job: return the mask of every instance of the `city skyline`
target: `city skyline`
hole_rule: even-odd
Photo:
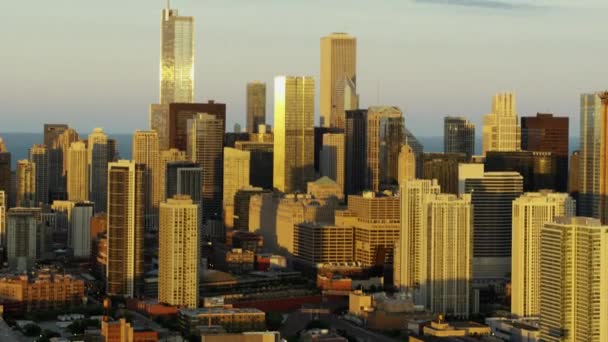
[[[407,126],[419,136],[440,136],[428,124],[445,115],[463,115],[479,126],[482,115],[489,110],[486,99],[495,92],[512,91],[518,96],[518,112],[521,117],[540,112],[551,112],[572,117],[571,132],[578,132],[579,93],[602,90],[601,77],[596,76],[605,52],[597,41],[608,29],[592,18],[599,14],[594,10],[605,6],[599,1],[581,1],[574,5],[564,1],[492,1],[486,6],[474,1],[436,1],[414,1],[389,5],[387,1],[376,4],[373,9],[378,16],[364,22],[356,19],[367,15],[368,5],[356,2],[339,21],[322,13],[316,18],[318,25],[304,31],[287,25],[286,15],[295,11],[304,16],[316,8],[299,2],[279,5],[275,0],[260,8],[265,23],[244,36],[238,26],[248,24],[247,11],[253,9],[240,1],[228,3],[212,1],[203,4],[182,0],[171,3],[182,15],[195,17],[195,102],[213,99],[227,104],[227,128],[238,122],[245,128],[246,82],[259,79],[271,85],[273,77],[280,74],[311,75],[316,80],[315,122],[319,124],[320,38],[334,32],[347,32],[358,39],[357,91],[361,98],[361,108],[379,104],[399,106],[403,110]],[[63,0],[50,5],[30,8],[16,2],[10,3],[5,22],[18,28],[23,18],[38,17],[31,27],[3,37],[8,43],[7,63],[15,66],[6,70],[9,82],[0,82],[0,99],[5,105],[0,116],[1,131],[26,132],[24,128],[45,122],[50,115],[58,122],[67,122],[81,132],[100,126],[110,133],[124,133],[147,128],[148,105],[158,101],[158,67],[160,59],[158,47],[159,15],[166,3],[137,1],[120,5],[120,11],[115,11],[111,1],[86,9],[68,0]],[[71,50],[71,58],[66,59],[55,53],[46,54],[42,64],[38,50],[48,47],[49,34],[53,34],[54,51],[68,49],[67,44],[77,41],[81,49]],[[585,46],[585,65],[574,64],[575,51]],[[221,20],[228,13],[241,21],[236,28]],[[245,63],[233,49],[247,48],[249,58]],[[504,50],[500,55],[492,54],[495,43]],[[34,103],[21,97],[21,93],[38,98]],[[25,82],[30,74],[36,75],[38,83]],[[266,121],[272,124],[274,113],[269,109]],[[376,27],[380,17],[385,18],[380,32]],[[49,21],[53,13],[66,20]],[[341,2],[327,4],[328,13]],[[273,97],[267,96],[267,108],[272,108]],[[100,23],[99,18],[108,13],[107,22]],[[488,27],[482,32],[477,32],[475,27]],[[442,93],[443,100],[437,101],[437,93]],[[89,20],[91,25],[81,25],[83,20]],[[103,119],[93,124],[91,118]],[[79,31],[69,30],[77,24]]]

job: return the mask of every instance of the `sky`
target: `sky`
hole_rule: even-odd
[[[321,37],[332,32],[348,32],[358,38],[358,88],[361,108],[379,104],[399,106],[404,112],[407,127],[418,136],[441,136],[443,132],[442,118],[448,114],[470,117],[481,134],[481,117],[490,110],[492,94],[512,90],[517,96],[517,110],[520,116],[534,115],[537,111],[571,116],[571,135],[578,135],[579,93],[608,89],[608,47],[607,0],[201,0],[172,0],[170,5],[182,15],[195,17],[195,100],[200,102],[212,99],[227,104],[227,128],[231,129],[235,121],[245,127],[245,86],[248,81],[260,80],[268,83],[267,121],[272,125],[272,80],[277,75],[312,75],[317,83],[317,121]],[[148,106],[159,101],[160,13],[165,4],[164,0],[113,0],[93,1],[71,0],[14,0],[3,2],[0,20],[0,132],[41,132],[43,123],[68,123],[84,134],[100,126],[110,133],[129,133],[136,129],[148,129]]]

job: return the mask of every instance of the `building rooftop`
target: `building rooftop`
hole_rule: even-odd
[[[203,315],[215,315],[238,314],[264,314],[264,312],[258,309],[254,308],[222,308],[213,307],[209,308],[185,309],[178,310],[180,314],[186,316],[193,318]]]

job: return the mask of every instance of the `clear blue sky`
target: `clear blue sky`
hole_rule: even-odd
[[[200,101],[213,99],[227,103],[229,128],[236,122],[245,123],[245,82],[256,79],[269,82],[268,119],[272,124],[272,77],[281,74],[303,74],[315,76],[318,84],[319,64],[319,37],[334,31],[346,31],[358,37],[358,83],[362,107],[377,103],[378,87],[381,104],[400,106],[406,113],[406,123],[416,135],[441,135],[443,115],[464,115],[476,122],[480,133],[481,116],[489,110],[491,97],[496,91],[516,91],[519,116],[545,111],[571,115],[572,134],[578,135],[579,93],[608,88],[608,10],[608,2],[604,0],[320,0],[172,0],[172,7],[179,9],[181,14],[194,16],[196,29],[195,98]],[[161,0],[112,0],[94,1],[72,0],[4,0],[0,14],[0,131],[39,132],[44,122],[67,122],[84,133],[99,125],[110,132],[123,133],[148,128],[148,105],[158,100],[158,81],[160,12],[165,3]]]

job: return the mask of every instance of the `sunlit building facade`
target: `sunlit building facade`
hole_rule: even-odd
[[[145,226],[148,231],[157,228],[158,208],[162,191],[159,180],[160,162],[159,143],[158,134],[154,131],[138,131],[133,134],[132,143],[132,158],[134,162],[145,166],[145,188],[144,192],[145,202]]]
[[[36,144],[29,149],[29,160],[36,165],[35,169],[36,177],[35,188],[36,186],[35,197],[35,201],[36,205],[40,205],[49,203],[49,150],[46,145]]]
[[[400,109],[396,107],[382,106],[368,108],[367,116],[367,164],[366,168],[367,188],[372,191],[380,191],[388,189],[396,189],[398,186],[398,174],[399,154],[405,138],[404,118]]]
[[[475,152],[475,125],[467,119],[463,117],[455,117],[449,116],[444,118],[444,153],[464,153],[469,159]]]
[[[107,189],[108,167],[109,158],[108,151],[108,137],[101,128],[95,128],[88,138],[88,157],[89,179],[89,198],[95,205],[95,212],[105,212],[107,204]]]
[[[482,151],[484,156],[489,151],[518,151],[521,147],[521,129],[515,107],[515,95],[511,93],[502,93],[494,96],[492,104],[492,112],[488,114],[484,115],[482,135],[483,135],[483,142]]]
[[[88,182],[88,168],[87,157],[88,153],[86,145],[82,142],[78,141],[71,144],[67,154],[67,185],[68,199],[71,201],[85,201],[89,199]]]
[[[266,122],[266,83],[257,81],[247,83],[247,133],[259,133],[259,125],[264,125]]]
[[[36,164],[27,160],[19,160],[17,164],[16,197],[16,202],[18,207],[34,207],[37,205],[36,200]]]

